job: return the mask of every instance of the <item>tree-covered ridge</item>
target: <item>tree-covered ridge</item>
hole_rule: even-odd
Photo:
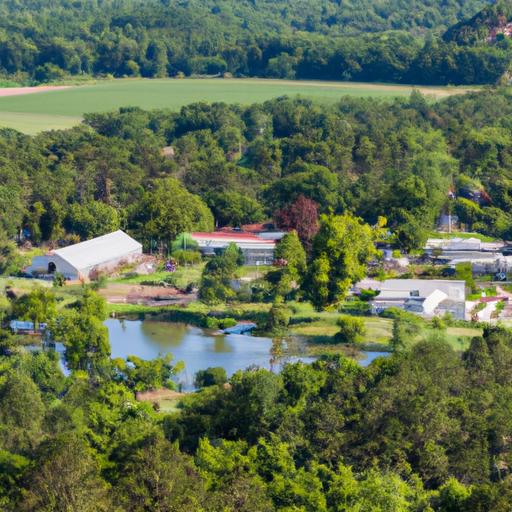
[[[239,76],[423,83],[495,83],[509,67],[510,53],[498,47],[478,49],[446,45],[434,38],[441,49],[424,46],[424,38],[418,34],[426,27],[438,33],[461,17],[472,14],[486,2],[443,2],[363,1],[338,4],[329,1],[247,2],[192,0],[188,2],[170,2],[125,0],[109,1],[57,1],[35,0],[31,2],[4,1],[0,7],[0,73],[24,83],[52,81],[70,75],[101,75],[158,77],[201,74],[215,75],[227,72]]]
[[[237,226],[274,217],[280,226],[296,229],[308,248],[317,227],[308,218],[316,219],[317,213],[352,213],[373,226],[384,216],[396,236],[397,245],[408,249],[421,247],[441,212],[451,208],[468,228],[497,237],[512,239],[512,171],[510,117],[512,110],[512,97],[508,89],[457,96],[437,103],[428,103],[419,93],[391,102],[344,97],[336,106],[317,105],[308,100],[283,98],[247,107],[197,103],[182,108],[180,112],[160,111],[147,112],[136,108],[125,108],[115,113],[86,115],[86,124],[68,131],[48,132],[32,138],[7,129],[0,131],[0,230],[9,239],[25,228],[35,243],[89,238],[122,227],[149,246],[151,239],[167,246],[182,231],[207,230],[227,225]],[[307,221],[304,226],[294,224],[297,217]],[[458,197],[454,200],[449,197],[450,190]],[[479,199],[470,198],[477,191]]]
[[[469,20],[462,21],[456,24],[445,33],[444,38],[447,41],[453,41],[459,44],[476,44],[481,43],[496,42],[497,36],[506,26],[506,24],[512,21],[512,3],[508,0],[499,0],[489,6],[487,6]],[[498,37],[498,40],[502,38]]]
[[[176,23],[175,16],[185,13],[195,21],[207,19],[208,23],[251,31],[264,32],[294,31],[315,32],[334,35],[367,32],[381,32],[391,30],[408,30],[421,32],[429,30],[441,31],[462,20],[469,18],[490,2],[486,0],[452,0],[448,2],[416,0],[411,1],[397,0],[358,0],[347,2],[328,0],[293,0],[285,2],[281,0],[243,0],[236,2],[232,0],[75,0],[30,0],[24,1],[8,0],[3,3],[2,11],[11,15],[30,16],[43,22],[45,29],[60,33],[56,19],[51,19],[50,14],[62,16],[71,23],[76,15],[90,23],[100,12],[116,26],[123,20],[138,24],[142,22],[149,28],[161,28]],[[194,28],[188,27],[190,33]]]

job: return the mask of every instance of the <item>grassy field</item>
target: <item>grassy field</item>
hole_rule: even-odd
[[[20,112],[0,112],[0,127],[5,127],[12,128],[23,133],[34,135],[43,131],[51,129],[61,130],[71,128],[81,122],[81,117],[77,116],[66,116],[43,114]]]
[[[499,239],[489,236],[478,233],[472,232],[455,232],[449,233],[443,232],[433,231],[429,234],[431,238],[447,239],[456,238],[467,239],[472,238],[476,238],[485,243],[491,243],[499,240]]]
[[[334,103],[344,95],[387,98],[410,95],[413,86],[340,82],[294,81],[254,79],[121,79],[73,87],[63,90],[0,98],[0,126],[12,127],[27,133],[35,133],[47,129],[57,129],[66,128],[78,123],[84,113],[109,111],[124,106],[138,106],[145,109],[168,108],[176,110],[184,105],[198,101],[248,104],[256,102],[261,102],[284,95],[298,95],[325,103]],[[460,94],[466,92],[464,88],[420,87],[421,92],[433,99],[438,99],[454,94]]]

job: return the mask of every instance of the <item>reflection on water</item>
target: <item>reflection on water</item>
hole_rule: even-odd
[[[229,377],[238,370],[254,366],[278,370],[272,355],[272,340],[268,338],[243,335],[219,335],[194,327],[183,324],[151,320],[139,321],[117,320],[111,319],[105,323],[109,330],[112,358],[134,355],[144,359],[151,359],[171,352],[175,361],[184,361],[185,369],[178,379],[186,388],[191,388],[195,373],[199,370],[214,366],[224,367]],[[306,362],[312,362],[313,358],[299,358]]]
[[[390,356],[390,352],[364,351],[362,353],[363,357],[362,359],[358,361],[361,366],[365,367],[369,365],[376,359],[379,357],[386,357]]]
[[[244,335],[227,335],[217,334],[184,324],[151,320],[137,321],[110,319],[105,322],[109,331],[112,354],[112,358],[134,355],[144,359],[151,359],[171,352],[175,361],[184,361],[185,369],[177,379],[185,389],[190,389],[193,385],[194,376],[197,371],[209,367],[223,367],[229,376],[239,370],[254,366],[278,371],[284,362],[294,362],[298,361],[313,362],[315,358],[307,357],[282,357],[283,347],[269,338]],[[369,364],[377,357],[389,354],[379,352],[364,353],[367,357],[359,362],[364,366]]]

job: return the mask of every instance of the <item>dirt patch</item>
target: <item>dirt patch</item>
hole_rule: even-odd
[[[98,292],[110,303],[117,304],[121,303],[154,306],[177,305],[185,305],[197,299],[197,294],[193,293],[185,294],[174,288],[170,288],[162,286],[152,286],[116,283],[110,283]]]
[[[157,402],[161,400],[178,400],[184,397],[186,393],[181,393],[176,391],[165,388],[143,392],[136,392],[136,399],[139,401]]]
[[[0,97],[16,96],[36,93],[52,91],[61,90],[70,88],[70,86],[39,86],[35,87],[16,87],[0,88]]]

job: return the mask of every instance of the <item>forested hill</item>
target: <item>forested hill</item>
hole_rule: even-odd
[[[445,41],[452,41],[458,44],[504,43],[512,32],[507,32],[507,24],[512,21],[512,2],[509,0],[500,0],[495,3],[484,8],[469,20],[462,21],[456,24],[447,31],[444,36]]]
[[[241,76],[443,84],[496,83],[509,68],[512,52],[496,45],[475,48],[442,41],[440,34],[452,23],[473,15],[488,3],[484,0],[420,1],[399,0],[336,2],[328,0],[241,0],[195,0],[183,1],[159,0],[5,0],[0,4],[0,77],[24,84],[54,81],[70,75],[96,75],[161,77],[181,75],[221,75],[225,73]],[[425,33],[431,42],[425,46]]]
[[[453,0],[447,1],[407,0],[248,0],[34,0],[8,0],[3,3],[3,11],[11,16],[29,16],[44,23],[44,28],[59,32],[64,28],[59,22],[60,17],[66,18],[69,23],[86,25],[99,18],[110,19],[115,23],[127,18],[147,27],[177,22],[176,15],[185,12],[196,22],[200,21],[222,31],[222,26],[260,32],[292,30],[330,34],[351,34],[365,32],[379,32],[391,30],[408,30],[420,32],[427,30],[442,31],[462,20],[468,19],[488,4],[491,0]],[[103,16],[97,16],[98,10]]]

